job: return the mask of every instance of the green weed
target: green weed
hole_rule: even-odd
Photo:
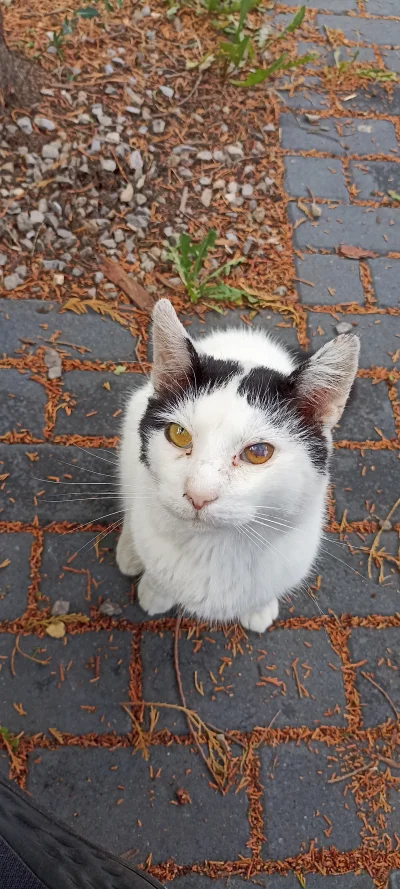
[[[12,735],[7,728],[0,726],[0,734],[10,746],[12,750],[16,750],[18,748],[19,740]]]
[[[243,261],[242,257],[232,260],[207,273],[204,264],[210,250],[214,248],[217,235],[216,230],[210,230],[200,242],[195,241],[187,234],[181,234],[177,245],[170,248],[166,259],[172,263],[185,287],[191,302],[196,303],[201,299],[238,301],[247,294],[236,288],[226,284],[220,280],[223,275],[228,276],[233,268]]]

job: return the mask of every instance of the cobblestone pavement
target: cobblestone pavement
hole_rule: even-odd
[[[278,622],[263,638],[235,627],[216,630],[184,620],[177,635],[174,615],[148,621],[136,602],[134,585],[118,574],[114,553],[118,527],[113,477],[120,415],[126,393],[141,382],[147,359],[131,326],[96,314],[60,313],[60,300],[53,288],[45,299],[27,291],[4,294],[0,304],[0,531],[0,774],[10,774],[50,811],[56,812],[85,836],[147,868],[176,889],[242,889],[248,881],[273,889],[379,889],[399,887],[399,750],[400,676],[399,511],[391,513],[399,493],[400,367],[400,209],[400,85],[373,83],[368,88],[331,88],[320,72],[332,53],[329,35],[340,30],[346,39],[343,56],[359,47],[361,61],[400,72],[400,0],[309,0],[310,13],[297,48],[302,54],[316,47],[322,58],[296,91],[283,88],[273,97],[275,126],[280,128],[274,161],[282,182],[276,198],[292,226],[291,272],[295,298],[263,310],[254,320],[292,346],[317,348],[349,324],[361,338],[360,369],[351,401],[337,430],[325,543],[310,583],[310,595],[299,593],[283,604]],[[196,334],[242,319],[252,324],[253,313],[234,309],[220,314],[187,315],[188,329]],[[50,342],[62,353],[63,378],[48,381],[43,347]],[[196,713],[190,734],[177,682],[177,657],[186,705]],[[59,599],[68,603],[69,613],[61,622],[50,615]],[[278,7],[275,20],[287,24],[294,10]],[[58,495],[57,481],[67,481],[73,494]]]

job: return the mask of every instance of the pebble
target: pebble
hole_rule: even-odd
[[[247,198],[252,196],[253,194],[253,187],[250,183],[245,183],[242,187],[242,196]]]
[[[253,238],[247,238],[243,246],[242,251],[243,255],[248,256],[254,247],[256,242]]]
[[[350,333],[353,331],[353,326],[351,323],[345,322],[339,322],[335,327],[336,330],[339,335],[341,334],[345,334]]]
[[[41,154],[42,154],[43,159],[47,159],[56,160],[59,158],[59,147],[57,143],[50,143],[43,146]]]
[[[125,235],[122,229],[116,229],[113,234],[114,239],[117,244],[122,243],[125,239]]]
[[[243,157],[243,148],[237,145],[229,145],[227,146],[226,147],[226,151],[231,158],[234,159],[238,159],[242,157]]]
[[[393,526],[392,526],[391,522],[386,519],[382,520],[381,518],[378,523],[381,530],[385,531],[389,531],[392,530]]]
[[[238,183],[233,180],[228,183],[227,189],[228,193],[234,195],[237,193],[238,189]]]
[[[4,286],[7,291],[11,291],[15,289],[23,283],[22,279],[20,278],[18,274],[14,273],[4,278]]]
[[[119,604],[109,599],[105,599],[102,603],[99,608],[99,613],[109,617],[121,615],[124,612]]]
[[[32,210],[30,214],[30,220],[31,224],[35,227],[36,226],[42,225],[45,219],[45,217],[43,213],[39,210]]]
[[[104,279],[104,275],[101,271],[97,271],[94,276],[94,280],[96,284],[100,284],[103,280]]]
[[[90,149],[91,153],[99,153],[101,149],[101,143],[99,139],[95,138],[92,141]]]
[[[142,157],[141,153],[137,148],[130,154],[129,161],[129,165],[130,169],[134,171],[137,176],[141,176],[143,171],[143,166],[144,166]]]
[[[26,277],[27,273],[27,266],[25,265],[21,265],[17,267],[16,266],[15,273],[19,275],[19,277],[23,279]]]
[[[120,201],[124,203],[129,203],[133,198],[133,196],[134,192],[132,183],[128,183],[125,188],[121,191],[119,197],[120,197]]]
[[[35,125],[41,129],[50,132],[54,131],[57,128],[54,122],[44,117],[36,116],[34,120]]]
[[[258,223],[262,223],[265,217],[265,212],[264,208],[258,207],[260,208],[255,209],[253,213],[253,217],[254,221]]]
[[[116,131],[112,131],[105,136],[105,141],[108,143],[117,145],[120,141],[120,134]]]
[[[201,202],[205,208],[209,207],[211,203],[213,195],[213,192],[211,188],[205,188],[202,193],[201,196]]]
[[[77,277],[79,277],[83,275],[84,274],[84,270],[82,268],[78,267],[74,267],[72,270],[72,276]]]
[[[54,285],[58,286],[62,286],[65,282],[65,278],[64,274],[60,273],[56,273],[53,278],[53,281]]]
[[[69,230],[62,228],[58,228],[57,231],[57,235],[64,240],[75,239],[75,237]]]
[[[137,194],[135,198],[137,206],[143,206],[147,203],[147,199],[146,195],[142,194]]]
[[[173,98],[174,94],[174,90],[170,87],[166,86],[160,86],[160,91],[165,97],[169,98]]]
[[[269,123],[265,125],[263,129],[265,133],[275,132],[276,128],[274,124],[273,123]]]
[[[31,135],[33,131],[32,124],[30,118],[25,116],[17,119],[17,124],[20,129],[27,135]]]
[[[206,161],[211,161],[213,158],[212,152],[208,150],[203,150],[199,152],[198,152],[196,156],[197,160]]]
[[[70,602],[66,600],[59,599],[54,602],[51,611],[52,616],[60,616],[69,613],[70,607]]]
[[[30,232],[32,228],[32,224],[28,215],[29,214],[25,212],[21,212],[17,218],[16,222],[18,230],[22,233]]]
[[[0,255],[0,267],[2,267],[6,265],[7,261],[7,255],[2,253]]]
[[[111,159],[106,158],[102,158],[101,161],[101,165],[104,170],[108,172],[113,172],[117,169],[117,165],[115,161]]]
[[[162,119],[157,118],[152,121],[151,128],[152,126],[152,132],[157,135],[163,133],[165,129],[165,121]]]
[[[62,373],[62,364],[61,357],[57,351],[53,349],[46,349],[44,357],[44,362],[48,370],[47,375],[49,380],[57,379],[61,377]]]
[[[287,289],[285,286],[280,286],[273,291],[273,295],[276,295],[280,297],[284,297],[286,295]]]

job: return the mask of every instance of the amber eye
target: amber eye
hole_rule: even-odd
[[[192,438],[190,434],[184,427],[180,425],[175,423],[170,423],[166,428],[165,433],[167,438],[171,443],[180,448],[188,448],[192,443]]]
[[[254,444],[245,448],[240,457],[241,460],[255,465],[266,463],[272,456],[274,452],[274,446],[263,442]]]

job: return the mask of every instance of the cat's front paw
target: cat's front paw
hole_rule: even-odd
[[[241,625],[245,628],[258,633],[263,633],[274,621],[278,617],[279,607],[278,599],[274,599],[269,604],[259,611],[250,613],[250,612],[244,614],[241,618]]]
[[[128,533],[123,530],[117,544],[116,555],[116,559],[119,570],[122,574],[130,577],[134,577],[139,574],[144,570],[144,566],[140,558],[135,551],[130,539]]]
[[[137,593],[140,606],[145,612],[151,616],[169,611],[175,603],[170,597],[163,595],[162,597],[154,588],[145,573],[141,579],[137,588]]]

